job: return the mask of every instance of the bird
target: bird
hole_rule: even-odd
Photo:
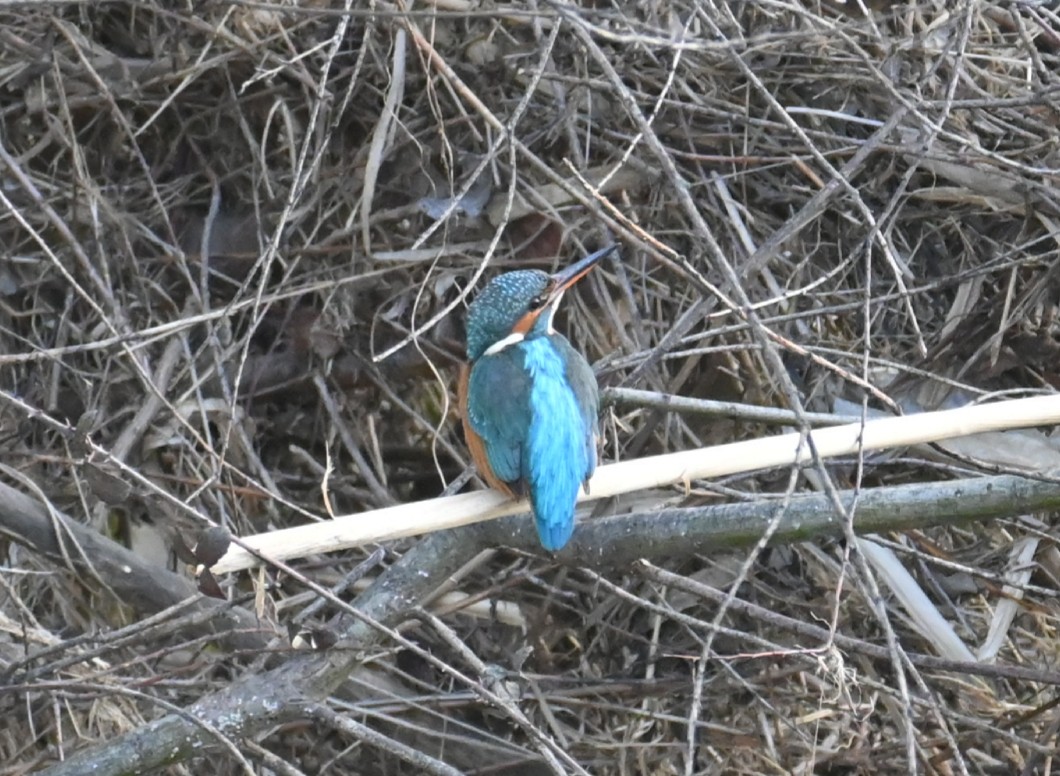
[[[574,509],[580,486],[587,488],[597,463],[599,391],[595,375],[587,360],[553,326],[553,318],[565,292],[618,247],[613,245],[595,252],[554,275],[538,270],[516,270],[496,276],[469,304],[466,320],[466,363],[462,366],[457,397],[466,441],[477,469],[490,487],[512,498],[529,497],[541,546],[556,552],[569,542],[574,530]]]

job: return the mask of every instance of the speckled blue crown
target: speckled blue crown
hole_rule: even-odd
[[[470,361],[475,361],[492,345],[508,336],[517,322],[528,312],[531,300],[545,291],[551,278],[547,273],[537,270],[520,270],[503,274],[493,279],[470,305],[467,317],[467,354]]]

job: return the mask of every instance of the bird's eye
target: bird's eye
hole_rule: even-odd
[[[530,310],[535,310],[539,309],[545,305],[547,298],[543,293],[534,297],[530,300],[529,307]]]

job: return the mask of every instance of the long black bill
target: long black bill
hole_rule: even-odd
[[[551,292],[553,295],[561,293],[570,287],[583,277],[602,260],[616,251],[619,246],[611,245],[585,257],[552,276]]]

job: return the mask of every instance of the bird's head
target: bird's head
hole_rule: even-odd
[[[551,275],[539,270],[522,270],[505,273],[493,279],[469,306],[467,318],[467,355],[472,363],[484,355],[491,355],[525,339],[552,332],[552,318],[565,291],[585,275],[600,261],[615,250],[616,246],[612,245],[579,261],[557,274]]]

